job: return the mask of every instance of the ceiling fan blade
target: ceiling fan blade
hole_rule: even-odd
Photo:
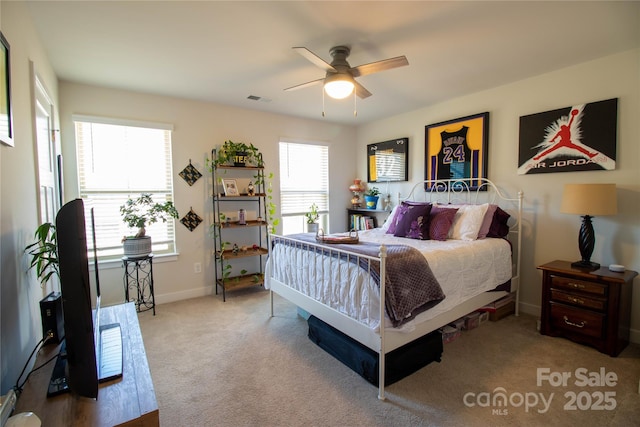
[[[293,47],[292,49],[320,68],[326,71],[330,71],[334,72],[338,71],[334,67],[312,52],[304,47]]]
[[[356,95],[362,99],[364,99],[372,95],[366,88],[356,81],[354,80]]]
[[[290,91],[304,88],[309,87],[315,85],[324,81],[324,77],[319,79],[315,80],[304,83],[287,88],[284,89],[284,91]]]
[[[362,76],[386,70],[390,69],[409,65],[407,58],[404,55],[396,57],[361,65],[351,68],[350,71],[353,76],[356,77]]]

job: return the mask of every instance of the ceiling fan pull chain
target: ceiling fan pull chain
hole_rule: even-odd
[[[354,92],[353,90],[354,96],[354,117],[357,117],[357,88],[354,88]]]
[[[324,89],[321,89],[322,93],[322,117],[325,117],[325,100]]]

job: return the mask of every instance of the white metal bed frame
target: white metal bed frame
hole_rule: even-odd
[[[380,326],[377,331],[270,276],[268,268],[265,280],[270,289],[270,317],[274,315],[273,294],[274,292],[369,348],[377,352],[379,356],[379,384],[378,399],[385,400],[385,355],[389,352],[432,332],[481,307],[508,295],[506,291],[484,292],[429,320],[417,324],[414,330],[398,332],[390,328],[385,328],[385,273],[386,246],[381,244],[378,258],[329,247],[330,255],[344,254],[344,256],[330,257],[338,262],[350,262],[340,260],[346,257],[355,258],[358,265],[364,262],[371,268],[370,261],[380,262],[380,310],[379,314]],[[509,226],[509,234],[514,237],[511,287],[510,291],[516,293],[516,315],[518,315],[522,224],[523,192],[519,191],[516,198],[509,198],[500,191],[494,183],[486,179],[422,181],[416,184],[404,200],[415,200],[416,191],[428,185],[433,185],[432,191],[423,191],[423,201],[443,203],[495,203],[510,214],[514,221]],[[280,236],[276,236],[294,246],[315,247],[312,243]],[[269,262],[279,262],[272,258],[270,245]]]

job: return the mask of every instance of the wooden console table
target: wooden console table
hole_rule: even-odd
[[[159,412],[134,303],[127,303],[113,306],[101,308],[101,324],[120,323],[123,343],[123,377],[100,384],[97,400],[79,397],[69,393],[47,398],[47,389],[54,365],[54,360],[43,368],[33,373],[26,384],[16,404],[15,413],[31,411],[39,417],[43,426],[51,427],[60,426],[136,426],[144,427],[159,426]],[[56,355],[60,346],[48,345],[40,351],[34,366],[38,366],[43,362]]]

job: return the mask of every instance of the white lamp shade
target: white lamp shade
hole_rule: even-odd
[[[350,75],[344,74],[331,74],[325,78],[324,91],[331,97],[337,99],[341,99],[345,98],[350,95],[353,91],[355,86]]]
[[[560,211],[563,213],[581,215],[598,216],[617,215],[617,203],[616,188],[615,184],[565,184],[561,207]]]

